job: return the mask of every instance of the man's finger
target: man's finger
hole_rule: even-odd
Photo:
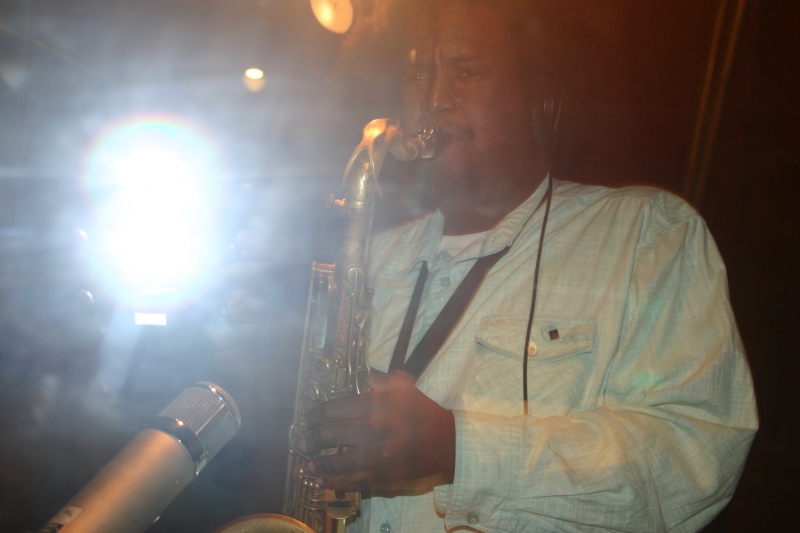
[[[363,447],[364,440],[368,433],[363,424],[356,421],[342,421],[334,423],[325,423],[318,428],[307,433],[304,437],[302,447],[304,452],[314,454],[326,449],[334,448],[339,446],[356,447]]]
[[[384,390],[390,381],[389,374],[372,368],[371,367],[370,371],[368,383],[367,385],[369,390]]]
[[[324,402],[314,407],[307,413],[306,418],[309,427],[314,428],[318,427],[322,424],[330,422],[339,422],[347,420],[352,420],[364,417],[372,410],[372,405],[374,398],[369,394],[362,394],[338,398]]]
[[[323,487],[335,490],[349,491],[354,492],[369,488],[373,488],[377,486],[374,473],[370,471],[364,471],[341,475],[335,475],[325,474],[318,477],[318,481]]]
[[[310,473],[317,475],[342,475],[360,471],[370,470],[372,465],[369,464],[364,452],[356,449],[351,449],[344,452],[321,456],[315,458],[307,464],[307,468]]]

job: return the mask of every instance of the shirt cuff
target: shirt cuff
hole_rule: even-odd
[[[454,482],[450,485],[442,485],[434,488],[434,503],[438,512],[445,515],[445,525],[448,530],[460,526],[468,526],[486,531],[513,531],[515,520],[515,502],[518,497],[522,463],[521,451],[522,431],[519,422],[514,419],[474,412],[453,411],[456,431],[456,456]]]

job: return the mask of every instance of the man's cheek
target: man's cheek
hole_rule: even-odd
[[[423,95],[412,92],[407,91],[404,101],[402,122],[402,126],[407,129],[415,129],[419,121],[423,103]]]
[[[434,183],[447,184],[458,182],[465,173],[468,163],[468,159],[463,152],[463,147],[455,146],[454,142],[448,147],[446,151],[430,163],[427,169],[426,176],[430,178]]]

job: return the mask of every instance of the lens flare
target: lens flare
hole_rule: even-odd
[[[220,150],[210,136],[195,126],[175,118],[159,116],[133,117],[111,126],[96,139],[86,151],[82,175],[86,193],[94,208],[95,222],[89,234],[91,244],[90,264],[93,274],[119,299],[139,306],[173,304],[190,297],[210,281],[222,250],[217,220],[227,187],[227,173]]]

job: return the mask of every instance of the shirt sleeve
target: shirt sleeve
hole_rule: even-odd
[[[724,266],[702,219],[697,215],[659,238],[635,260],[619,345],[608,367],[605,391],[598,409],[572,412],[564,417],[537,418],[530,416],[505,417],[465,411],[455,412],[457,451],[454,484],[435,488],[434,497],[438,512],[444,513],[447,529],[464,525],[483,531],[575,531],[677,532],[698,531],[730,501],[758,425],[749,370],[730,307]]]

